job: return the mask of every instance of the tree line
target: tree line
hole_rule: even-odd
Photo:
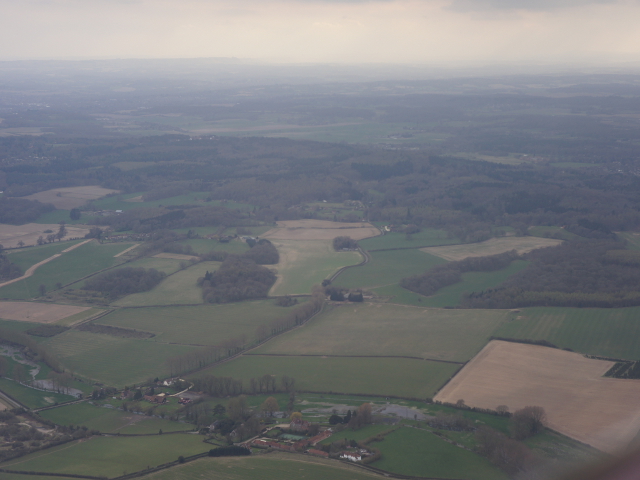
[[[511,251],[495,255],[480,257],[470,257],[460,261],[450,262],[436,266],[422,274],[404,278],[400,280],[400,286],[407,289],[426,296],[432,295],[442,288],[462,281],[462,274],[466,272],[479,271],[487,272],[500,270],[509,266],[511,262],[519,258],[518,253],[514,250]]]

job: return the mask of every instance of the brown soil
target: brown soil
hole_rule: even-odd
[[[23,321],[39,323],[52,323],[70,316],[90,309],[90,307],[83,307],[68,305],[62,305],[27,302],[0,302],[0,318],[8,320]]]
[[[469,406],[494,409],[499,405],[507,405],[511,412],[530,405],[543,407],[546,411],[549,427],[570,437],[607,452],[614,452],[626,447],[640,429],[640,404],[636,401],[640,394],[640,381],[605,378],[601,376],[613,365],[613,362],[589,359],[580,354],[546,347],[498,341],[492,341],[449,382],[436,396],[435,400],[454,403],[461,399]]]
[[[33,200],[37,200],[44,203],[51,203],[58,209],[65,209],[67,210],[85,205],[88,201],[97,199],[105,196],[111,193],[117,193],[119,190],[108,189],[97,186],[82,186],[80,187],[71,187],[52,189],[27,196],[22,198]]]

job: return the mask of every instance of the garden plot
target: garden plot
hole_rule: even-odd
[[[468,406],[493,409],[500,405],[506,405],[513,411],[530,405],[543,407],[546,411],[549,427],[570,437],[604,451],[613,452],[626,447],[635,437],[640,427],[640,404],[636,401],[640,394],[640,381],[606,378],[602,376],[615,363],[607,361],[589,359],[576,353],[540,346],[497,341],[492,341],[447,384],[436,396],[434,400],[455,403],[462,398]]]

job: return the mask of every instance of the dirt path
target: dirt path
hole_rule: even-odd
[[[113,256],[115,258],[119,257],[127,253],[135,248],[141,244],[134,244],[134,245],[119,253]]]
[[[89,239],[72,246],[64,250],[60,253],[52,256],[28,268],[23,276],[1,283],[0,284],[0,288],[7,285],[23,280],[33,275],[36,270],[42,265],[47,263],[61,256],[61,255],[92,241],[93,240]]]

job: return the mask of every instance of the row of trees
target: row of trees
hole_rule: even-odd
[[[295,379],[284,374],[279,380],[275,375],[263,375],[262,377],[250,378],[248,386],[244,385],[242,379],[235,379],[231,377],[218,377],[208,374],[204,374],[193,379],[194,388],[198,391],[202,391],[214,397],[235,396],[245,393],[250,394],[285,392],[291,392],[295,384]]]

